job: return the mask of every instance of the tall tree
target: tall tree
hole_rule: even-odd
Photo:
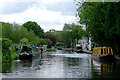
[[[44,34],[47,35],[47,34],[50,35],[54,35],[52,36],[56,37],[56,30],[52,29],[48,31]]]
[[[44,37],[44,32],[42,28],[41,29],[40,25],[39,25],[35,22],[29,21],[23,24],[23,26],[27,28],[29,32],[30,30],[34,31],[35,35],[36,35],[40,38]]]
[[[53,44],[52,43],[53,47],[56,43],[56,37],[52,35],[48,35],[48,34],[44,37],[50,39],[51,40]]]
[[[74,40],[75,39],[79,40],[80,38],[81,40],[84,35],[85,34],[83,29],[81,29],[83,28],[77,25],[72,29],[71,33],[72,31],[72,39]]]
[[[63,29],[63,31],[72,31],[72,29],[77,25],[73,23],[71,24],[69,24],[65,23]]]
[[[120,2],[103,2],[105,3],[101,2],[94,2],[96,3],[90,2],[85,2],[81,4],[78,3],[79,7],[80,6],[77,11],[78,11],[78,15],[80,18],[80,22],[81,24],[85,24],[86,25],[86,29],[87,29],[89,33],[90,31],[91,36],[95,42],[96,41],[99,45],[104,46],[108,46],[113,48],[114,50],[114,52],[119,53],[120,51],[120,41],[119,43],[120,37],[120,30],[119,32],[120,26],[119,28],[120,24],[120,13],[119,15],[120,9]]]

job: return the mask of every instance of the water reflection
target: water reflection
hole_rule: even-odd
[[[91,64],[90,60],[89,60],[86,58],[80,58],[76,57],[78,58],[73,57],[75,58],[71,57],[72,58],[68,57],[63,58],[65,59],[64,62],[64,68],[66,75],[67,73],[66,77],[69,78],[87,78],[87,79],[91,78],[91,65],[89,64]]]
[[[2,70],[3,70],[2,72],[6,74],[2,77],[9,77],[26,78],[85,78],[89,79],[94,78],[119,78],[120,74],[120,64],[119,62],[108,64],[110,63],[105,63],[98,60],[97,61],[92,58],[91,59],[91,54],[87,54],[83,53],[79,54],[70,52],[70,51],[59,50],[55,52],[45,52],[43,55],[39,56],[34,55],[34,57],[32,61],[27,60],[21,61],[20,60],[16,61],[16,60],[11,63],[3,64]]]
[[[31,67],[32,66],[32,62],[29,60],[22,60],[21,63],[22,67]]]
[[[93,73],[93,79],[94,77],[97,78],[95,77],[102,78],[119,78],[120,76],[120,71],[119,73],[120,67],[120,63],[117,62],[113,63],[106,63],[106,61],[104,62],[98,62],[92,59],[91,61]]]
[[[81,62],[82,60],[82,58],[66,58],[67,60],[67,65],[70,66],[78,66],[83,63]]]

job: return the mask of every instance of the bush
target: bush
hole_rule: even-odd
[[[52,42],[53,47],[56,43],[56,37],[52,36],[54,35],[48,35],[48,34],[44,37],[50,39]]]
[[[22,38],[20,41],[21,44],[25,44],[25,45],[29,43],[28,39],[26,38]]]
[[[11,61],[17,57],[18,57],[17,52],[16,54],[15,49],[12,48],[12,41],[10,39],[4,38],[2,40],[2,63],[10,62]],[[11,48],[10,49],[10,47],[11,47]]]
[[[3,56],[7,54],[11,55],[9,54],[11,54],[11,50],[9,49],[12,45],[12,41],[10,39],[4,38],[2,40],[2,54]]]
[[[51,47],[52,45],[52,41],[50,39],[46,38],[45,39],[41,39],[39,45],[47,45],[47,47]]]

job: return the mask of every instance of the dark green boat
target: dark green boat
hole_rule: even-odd
[[[19,60],[32,60],[32,48],[31,48],[27,46],[23,46],[20,52],[19,58],[21,59]]]

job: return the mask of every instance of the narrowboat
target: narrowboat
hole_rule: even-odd
[[[94,48],[92,54],[93,56],[97,56],[101,59],[99,60],[106,60],[110,61],[110,62],[115,60],[115,58],[113,54],[113,51],[111,47],[97,47],[99,48]]]
[[[19,56],[20,60],[32,60],[32,48],[31,48],[27,46],[23,46],[20,52]]]

